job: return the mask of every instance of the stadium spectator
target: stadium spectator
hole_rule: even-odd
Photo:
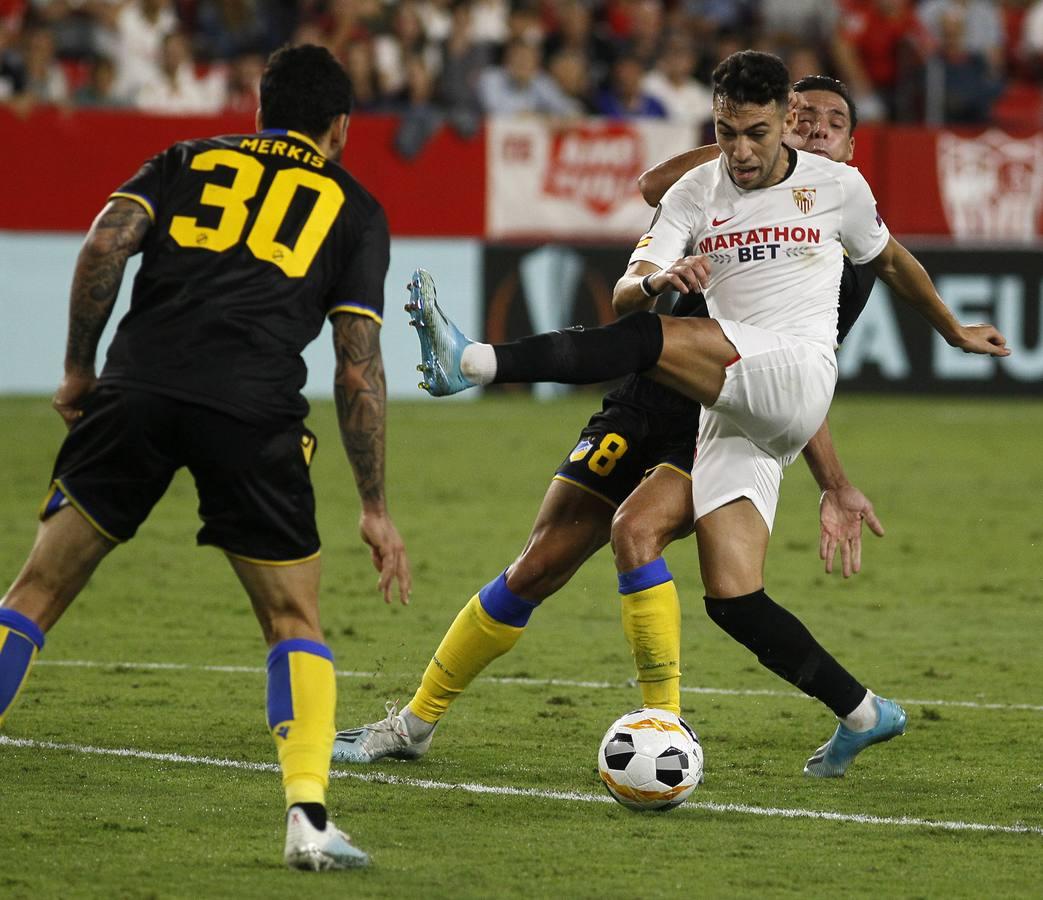
[[[609,85],[598,93],[595,102],[595,109],[598,114],[617,119],[625,119],[642,117],[657,118],[666,118],[667,112],[663,104],[643,89],[644,71],[640,60],[635,56],[622,55],[613,63]]]
[[[61,58],[72,59],[82,59],[88,57],[95,47],[95,23],[93,15],[95,8],[104,5],[115,7],[122,0],[29,0],[26,19],[34,26],[45,25],[51,29],[54,41],[56,55]]]
[[[453,8],[460,4],[459,0],[423,0],[416,4],[417,13],[421,21],[426,40],[435,44],[440,44],[448,39],[452,28],[453,18]]]
[[[163,38],[158,76],[142,85],[136,93],[135,105],[143,111],[156,114],[179,115],[206,114],[216,113],[223,107],[225,99],[224,73],[218,69],[211,70],[207,77],[197,77],[188,37],[179,31],[174,31]]]
[[[20,30],[27,11],[28,0],[0,0],[0,51],[1,53]]]
[[[21,44],[21,32],[17,30],[1,30],[0,35],[0,101],[6,101],[20,91],[24,82],[24,59]]]
[[[99,19],[103,26],[98,35],[98,52],[116,61],[117,71],[116,94],[133,102],[138,91],[145,83],[153,83],[158,79],[163,39],[179,27],[171,0],[130,0],[118,8],[106,7],[99,12]]]
[[[473,25],[473,6],[468,2],[460,2],[453,5],[452,20],[449,35],[443,43],[437,94],[440,104],[445,108],[458,130],[466,134],[472,133],[477,129],[482,111],[482,104],[479,94],[479,84],[483,71],[492,63],[492,45],[476,40]]]
[[[128,105],[127,100],[116,93],[116,66],[112,60],[104,56],[97,56],[88,62],[87,74],[84,83],[74,91],[73,100],[75,106],[82,108],[116,108]]]
[[[195,18],[194,49],[197,56],[203,61],[229,60],[248,52],[268,51],[269,27],[265,5],[251,0],[202,0],[196,9]]]
[[[563,93],[574,101],[577,111],[586,114],[595,114],[596,110],[591,95],[591,80],[585,57],[578,51],[563,49],[551,58],[548,66],[550,75]]]
[[[787,66],[795,83],[806,77],[819,74],[827,70],[820,55],[815,49],[805,46],[796,46],[784,55]]]
[[[246,51],[233,58],[228,66],[225,96],[225,110],[229,112],[242,113],[251,113],[257,110],[260,100],[260,83],[264,67],[264,57],[259,53]]]
[[[671,120],[701,129],[709,122],[712,105],[712,96],[709,88],[694,78],[698,59],[690,40],[681,34],[669,37],[655,69],[644,76],[642,86],[645,93],[659,101],[666,110],[667,117]]]
[[[484,112],[493,115],[544,114],[562,116],[571,116],[581,112],[575,100],[567,96],[550,76],[540,70],[539,49],[523,39],[514,39],[506,46],[503,65],[486,69],[479,79],[478,91]]]
[[[585,59],[589,84],[600,85],[607,77],[615,51],[613,45],[594,29],[591,9],[581,0],[567,0],[557,11],[556,22],[545,38],[543,46],[545,60],[549,61],[564,51],[581,55]]]
[[[407,62],[414,57],[421,58],[431,73],[437,72],[440,61],[438,48],[427,40],[415,3],[405,1],[393,9],[390,32],[376,35],[373,43],[374,57],[381,96],[392,98],[407,88]]]
[[[545,36],[542,20],[534,3],[529,0],[512,4],[508,17],[507,27],[508,33],[507,42],[516,39],[523,40],[536,46],[542,46]]]
[[[481,43],[486,43],[498,46],[503,45],[507,42],[509,34],[508,26],[509,6],[507,0],[472,0],[472,26],[474,41]]]
[[[950,53],[957,43],[965,53],[986,63],[989,73],[995,77],[1000,77],[1004,69],[1004,30],[1002,17],[996,3],[985,0],[926,0],[918,8],[917,13],[926,34],[930,37],[935,48],[945,46]],[[961,33],[957,41],[956,30]]]
[[[319,0],[313,8],[302,11],[298,17],[293,42],[298,43],[313,43],[317,41],[341,60],[345,58],[347,49],[353,41],[372,39],[379,30],[382,8],[379,0]]]
[[[397,97],[391,99],[391,110],[400,114],[400,120],[394,143],[397,152],[407,159],[411,159],[421,152],[431,138],[441,127],[445,120],[445,113],[434,104],[436,85],[424,60],[417,56],[411,56],[406,62],[406,86]]]
[[[642,69],[646,71],[655,65],[663,43],[664,33],[664,12],[661,0],[636,0],[626,5],[630,27],[616,39],[618,56],[629,56],[639,61]]]
[[[1037,75],[1043,74],[1043,0],[1035,0],[1025,16],[1022,25],[1019,51],[1021,57],[1025,62],[1031,72]]]
[[[343,53],[342,62],[351,78],[355,95],[355,110],[372,112],[382,109],[383,103],[374,57],[372,41],[367,38],[350,41]]]
[[[745,34],[752,31],[754,27],[759,0],[682,0],[681,9],[689,22],[695,37],[702,39],[711,40],[723,34]]]
[[[839,11],[836,0],[761,0],[759,11],[759,27],[761,42],[784,54],[793,47],[809,45],[820,50],[829,46],[839,18]]]
[[[24,112],[36,104],[62,105],[69,101],[69,87],[64,71],[56,58],[53,32],[49,26],[36,26],[25,30],[22,35],[21,46],[6,56],[0,78],[6,77],[11,86],[11,101],[15,107]]]
[[[896,91],[902,74],[907,85],[911,82],[908,70],[918,65],[923,33],[910,0],[846,0],[832,44],[833,57],[840,77],[850,88],[862,118],[867,121],[896,116],[900,108],[903,115],[908,115],[909,110]]]
[[[988,121],[993,104],[1003,91],[1003,81],[994,74],[994,69],[985,53],[972,48],[980,43],[969,38],[967,30],[971,20],[967,10],[956,4],[942,13],[937,21],[939,44],[927,63],[938,68],[941,87],[939,101],[942,107],[940,116],[936,114],[930,118],[958,124],[980,124]]]

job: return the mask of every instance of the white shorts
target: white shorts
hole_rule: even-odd
[[[693,495],[696,520],[742,496],[751,500],[764,519],[770,532],[774,521],[783,469],[793,461],[825,420],[838,376],[835,355],[828,346],[737,322],[717,320],[728,339],[735,345],[740,357],[726,368],[724,385],[715,404],[701,413],[696,456],[692,473]]]

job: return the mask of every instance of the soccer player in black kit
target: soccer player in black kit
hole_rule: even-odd
[[[268,646],[267,719],[281,766],[287,806],[286,864],[316,871],[366,865],[369,858],[327,819],[325,800],[334,730],[335,678],[331,652],[324,642],[318,616],[319,546],[309,469],[316,440],[303,423],[309,407],[300,392],[307,378],[301,352],[331,319],[337,362],[334,389],[341,434],[361,501],[360,535],[370,548],[386,603],[396,588],[406,603],[412,582],[406,550],[386,509],[384,489],[385,383],[379,340],[389,248],[388,224],[380,204],[336,162],[345,144],[352,99],[351,81],[329,52],[311,45],[273,53],[262,78],[258,133],[179,142],[149,161],[111,196],[86,237],[73,277],[65,373],[53,403],[71,429],[59,452],[31,555],[0,605],[0,721],[20,689],[45,636],[113,547],[132,538],[179,468],[187,467],[195,479],[202,523],[197,542],[222,549],[246,590]],[[120,322],[100,378],[93,374],[97,344],[118,292],[127,258],[142,252],[129,312]]]
[[[694,517],[690,479],[700,412],[700,404],[653,380],[633,374],[608,394],[556,471],[525,546],[518,558],[464,607],[436,651],[416,693],[402,712],[390,707],[386,719],[338,734],[334,746],[335,762],[370,763],[385,757],[416,758],[428,751],[436,724],[474,677],[520,638],[523,622],[498,619],[497,609],[512,603],[535,606],[562,587],[592,554],[611,541],[619,578],[624,630],[633,651],[643,705],[680,713],[680,608],[675,594],[649,612],[650,600],[626,575],[657,560],[670,542],[692,533]],[[884,533],[871,504],[848,480],[834,450],[826,424],[805,450],[805,458],[822,491],[820,553],[830,573],[836,549],[840,549],[844,577],[860,570],[860,532],[863,519],[877,535]],[[797,128],[787,139],[792,145],[843,163],[852,159],[857,112],[844,85],[829,77],[813,76],[796,83],[794,102],[800,109]],[[865,306],[875,280],[871,267],[845,263],[839,298],[838,341],[842,342]],[[717,144],[681,153],[643,174],[639,184],[651,207],[685,171],[717,157]],[[708,316],[702,295],[679,295],[671,311],[674,316]],[[652,648],[666,644],[672,649],[667,660]]]

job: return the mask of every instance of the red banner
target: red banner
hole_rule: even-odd
[[[0,206],[0,229],[85,231],[111,191],[128,179],[147,158],[179,140],[255,130],[253,116],[197,117],[156,117],[126,112],[81,111],[70,113],[43,107],[22,118],[0,105],[0,166],[7,177]],[[352,119],[343,164],[383,203],[394,236],[481,236],[484,232],[485,163],[483,134],[465,140],[450,129],[439,130],[413,161],[406,161],[393,147],[399,123],[396,117],[357,116]]]

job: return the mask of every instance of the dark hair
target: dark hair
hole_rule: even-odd
[[[270,56],[261,79],[260,96],[261,119],[264,127],[295,130],[315,138],[325,134],[336,115],[352,113],[353,91],[350,78],[340,64],[327,49],[313,45],[302,45],[295,47],[282,47]]]
[[[800,92],[818,90],[831,92],[840,96],[847,104],[850,122],[850,132],[853,132],[857,124],[857,112],[855,104],[846,85],[841,81],[830,76],[822,75],[811,75],[801,79],[793,85],[793,91]]]
[[[715,68],[712,77],[713,96],[715,100],[719,98],[733,104],[751,104],[762,106],[775,102],[786,109],[791,88],[788,70],[780,58],[772,54],[749,50],[743,50],[730,55]]]

